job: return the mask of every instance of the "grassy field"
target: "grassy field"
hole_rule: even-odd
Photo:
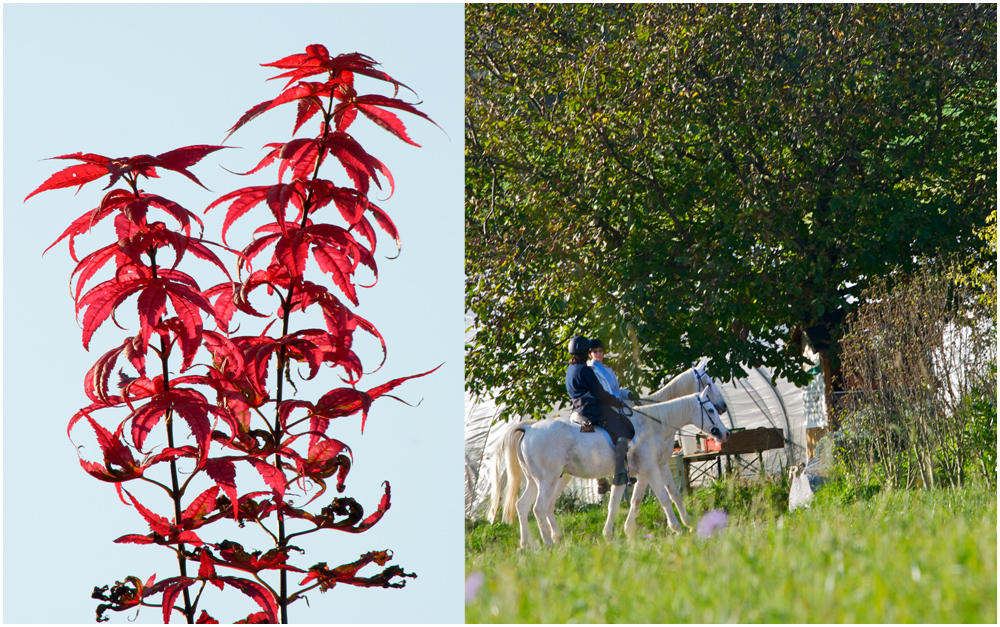
[[[689,508],[695,521],[710,507],[742,500],[725,527],[707,538],[691,533],[672,537],[656,502],[645,502],[636,542],[631,546],[622,539],[607,545],[599,535],[605,511],[597,506],[559,515],[567,539],[555,548],[518,552],[516,525],[480,525],[466,532],[466,570],[474,596],[466,605],[466,622],[598,623],[603,622],[864,622],[997,623],[997,542],[996,491],[987,488],[944,491],[821,490],[810,509],[786,514],[773,491],[726,485],[695,492]],[[616,531],[620,532],[625,514],[619,515]],[[537,531],[532,517],[532,531],[537,542]]]

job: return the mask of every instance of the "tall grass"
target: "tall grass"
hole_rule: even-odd
[[[558,547],[518,552],[517,528],[501,524],[476,527],[467,534],[467,573],[482,573],[483,583],[466,608],[466,622],[875,622],[997,622],[996,563],[997,552],[996,495],[992,489],[975,487],[948,491],[886,491],[834,488],[820,491],[810,509],[789,514],[770,504],[762,489],[746,508],[734,509],[727,528],[706,539],[693,533],[671,536],[656,503],[645,503],[636,542],[631,546],[623,540],[607,545],[599,535],[605,511],[595,506],[560,516],[567,539]],[[696,521],[707,503],[720,495],[701,490],[690,503]],[[723,495],[739,492],[724,486],[716,489]]]

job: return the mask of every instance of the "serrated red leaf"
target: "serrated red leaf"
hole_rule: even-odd
[[[110,317],[116,308],[130,296],[138,292],[148,285],[148,277],[134,276],[123,280],[115,279],[107,281],[96,286],[82,296],[77,305],[78,312],[83,310],[84,314],[82,323],[83,331],[83,345],[85,349],[89,349],[89,343],[93,335],[102,324]]]
[[[252,465],[258,472],[264,481],[274,492],[279,498],[283,498],[286,485],[286,479],[284,473],[265,461],[251,457],[247,457],[246,461]]]
[[[173,526],[168,519],[157,514],[151,511],[145,507],[132,495],[127,490],[123,490],[135,508],[146,521],[153,533],[163,536],[169,536],[173,530]]]
[[[114,540],[113,543],[130,543],[144,545],[153,544],[156,542],[148,536],[137,534],[126,534]]]
[[[203,460],[202,467],[211,479],[212,478],[231,501],[234,518],[238,517],[239,499],[235,481],[236,473],[235,466],[231,458],[216,458]]]
[[[275,99],[263,102],[253,107],[246,112],[229,131],[226,137],[223,141],[227,141],[234,132],[253,119],[269,110],[286,103],[305,100],[317,102],[322,107],[321,98],[330,96],[334,87],[323,83],[309,82],[301,82],[294,87],[285,89]]]
[[[24,201],[43,191],[84,185],[107,175],[112,176],[108,188],[115,184],[120,177],[130,173],[149,178],[158,178],[155,168],[159,167],[177,172],[187,177],[200,186],[204,187],[198,179],[187,169],[212,152],[226,147],[222,146],[196,145],[173,150],[154,157],[149,155],[140,155],[126,158],[112,159],[100,155],[79,153],[54,157],[54,159],[70,159],[83,161],[83,164],[71,166],[54,174],[39,187],[26,197]]]
[[[182,610],[173,606],[174,602],[181,593],[197,581],[197,579],[188,577],[176,577],[163,580],[155,584],[146,590],[146,596],[151,596],[162,593],[162,607],[164,624],[170,623],[170,615],[174,609]]]
[[[184,525],[189,528],[195,528],[200,525],[204,518],[210,514],[215,508],[219,487],[215,486],[206,490],[193,500],[184,511],[182,514],[182,520]]]
[[[90,231],[92,227],[109,215],[122,204],[134,197],[126,190],[117,189],[109,191],[102,200],[98,207],[86,213],[72,222],[62,235],[45,250],[43,254],[67,237],[69,237],[69,250],[73,261],[79,261],[76,255],[74,243],[77,236]]]
[[[198,578],[203,579],[210,579],[216,577],[216,571],[213,563],[208,551],[204,548],[201,552],[199,560],[200,564],[198,574]],[[221,590],[222,586],[220,583],[219,587]]]
[[[234,623],[236,624],[269,624],[273,622],[265,612],[256,612],[250,614],[245,618]]]
[[[72,155],[63,155],[52,159],[78,159],[88,161],[83,164],[68,167],[52,175],[24,199],[26,201],[36,194],[46,191],[76,186],[80,188],[87,183],[99,179],[108,174],[108,168],[100,161],[111,162],[108,158],[95,155],[83,155],[83,153],[76,153]],[[99,159],[90,160],[84,157],[98,157]]]
[[[273,596],[265,587],[258,583],[245,579],[234,577],[219,577],[218,579],[226,584],[236,588],[254,600],[264,611],[267,615],[269,623],[277,623],[277,605]]]
[[[421,146],[409,137],[403,124],[396,115],[380,107],[356,101],[352,104],[354,104],[358,111],[374,122],[379,126],[395,135],[407,143],[417,147]]]
[[[198,162],[212,152],[226,148],[226,146],[194,145],[169,151],[155,157],[156,167],[160,167],[177,172],[185,176],[200,186],[204,188],[201,182],[187,169]]]
[[[187,389],[172,389],[154,395],[148,403],[132,412],[129,417],[132,421],[132,436],[135,447],[140,451],[147,436],[167,411],[172,411],[187,423],[196,441],[200,456],[204,458],[208,453],[208,447],[211,435],[211,425],[207,416],[211,414],[222,419],[235,431],[238,427],[238,423],[232,415],[220,408],[207,403],[205,397],[195,390]]]

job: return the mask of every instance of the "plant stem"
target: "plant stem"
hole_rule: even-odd
[[[288,597],[287,584],[287,573],[283,568],[279,574],[279,595],[278,602],[280,610],[280,620],[282,624],[288,624],[287,601]],[[283,345],[279,350],[277,365],[276,406],[279,406],[283,399],[283,374],[286,367],[286,350]],[[288,297],[284,304],[282,327],[282,337],[286,336],[288,332],[291,309],[291,299],[293,295],[293,287],[289,286]],[[287,543],[284,514],[280,506],[277,513],[278,523],[278,550],[285,548]],[[280,420],[280,412],[276,410],[274,429],[275,436],[274,441],[279,447],[283,433]],[[275,467],[282,473],[282,459],[279,453],[275,455]]]
[[[182,511],[181,502],[182,492],[179,482],[176,459],[172,457],[169,461],[171,484],[172,489],[170,493],[174,506],[175,519],[174,524],[180,526],[182,519]],[[164,392],[169,390],[169,379],[168,362],[169,354],[165,339],[160,335],[160,358]],[[194,607],[191,601],[189,589],[183,589],[184,613],[189,624],[194,624]],[[172,410],[167,410],[164,421],[167,433],[168,447],[175,448],[172,418],[173,414]],[[185,545],[181,542],[178,546],[178,559],[179,573],[181,577],[187,577],[186,558],[184,554]],[[156,249],[152,248],[149,253],[152,274],[155,281],[157,277],[156,270]]]
[[[283,434],[279,408],[283,398],[283,377],[287,368],[287,349],[283,345],[278,352],[277,361],[276,404],[275,421],[272,429],[275,444],[279,447]],[[280,623],[288,624],[288,599],[287,572],[283,568],[279,573],[279,590],[278,603],[280,610]],[[283,302],[283,310],[281,338],[288,336],[291,311],[294,305],[294,283],[290,282],[287,295]],[[280,506],[277,511],[278,525],[277,545],[279,549],[285,549],[288,541],[285,530],[285,516]],[[313,198],[313,192],[311,188],[302,205],[303,214],[300,229],[306,227]],[[330,123],[332,119],[333,97],[324,113],[324,120],[321,138],[325,138],[330,132]],[[322,149],[318,155],[312,176],[314,182],[317,178],[326,152]],[[275,468],[283,474],[281,454],[275,454]]]

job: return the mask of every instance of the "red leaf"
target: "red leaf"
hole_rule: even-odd
[[[84,460],[80,457],[80,465],[91,475],[103,481],[114,483],[120,483],[141,477],[146,466],[145,464],[141,465],[137,462],[128,448],[121,440],[121,426],[113,435],[88,415],[87,419],[95,432],[104,457],[104,465],[97,464]]]
[[[216,571],[208,551],[203,549],[200,556],[200,565],[198,574],[198,578],[205,579],[210,579],[216,577]]]
[[[263,570],[270,570],[274,569],[298,572],[304,572],[300,569],[286,564],[289,550],[294,549],[302,551],[296,547],[287,547],[283,549],[273,548],[262,555],[260,551],[255,551],[251,554],[246,552],[241,544],[225,540],[217,545],[221,559],[214,558],[216,564],[256,574]]]
[[[150,338],[156,325],[160,322],[161,317],[165,314],[168,293],[161,283],[155,282],[142,291],[137,302],[137,307],[139,314],[140,326],[141,352],[145,353]]]
[[[111,162],[108,158],[97,155],[85,155],[81,153],[56,157],[53,159],[77,159],[86,161],[86,163],[69,167],[54,174],[24,199],[26,201],[33,196],[44,191],[76,186],[80,188],[87,183],[98,179],[108,174],[108,170],[105,164]]]
[[[362,521],[357,527],[357,532],[361,532],[373,526],[381,519],[390,507],[390,486],[388,481],[384,482],[385,491],[377,510]]]
[[[354,562],[330,569],[325,562],[318,563],[309,569],[309,573],[299,584],[304,585],[314,580],[318,580],[321,591],[325,591],[340,583],[361,587],[404,587],[406,578],[416,578],[415,574],[404,572],[401,567],[394,565],[371,577],[360,577],[356,574],[366,565],[373,563],[383,567],[392,557],[390,551],[373,551],[362,555],[360,559]],[[405,578],[399,580],[394,580],[395,577]]]
[[[83,161],[82,165],[71,166],[53,175],[38,188],[26,197],[25,201],[34,195],[44,191],[76,186],[81,187],[85,184],[111,174],[111,180],[108,187],[112,186],[121,176],[131,173],[149,178],[158,177],[154,168],[159,167],[178,172],[203,187],[200,182],[187,168],[193,165],[210,153],[226,147],[218,146],[197,145],[173,150],[154,157],[147,155],[140,155],[126,158],[112,159],[99,155],[79,153],[54,157],[54,159],[71,159]]]
[[[228,139],[234,132],[253,119],[267,111],[283,104],[290,102],[305,100],[322,104],[319,99],[330,96],[334,86],[313,82],[301,82],[294,87],[282,91],[276,99],[263,102],[253,107],[245,113],[229,131],[224,141]]]
[[[163,536],[169,536],[174,528],[168,519],[158,515],[146,508],[140,503],[126,490],[123,491],[129,498],[132,504],[149,525],[152,532]]]
[[[152,544],[156,542],[148,536],[136,534],[126,534],[114,540],[115,543],[131,543],[143,545]]]
[[[283,498],[286,485],[285,475],[281,471],[265,461],[255,458],[249,457],[245,460],[252,465],[258,472],[266,484],[273,489],[275,493],[279,498]]]
[[[208,453],[208,447],[211,436],[211,425],[208,419],[208,414],[212,414],[224,420],[234,432],[238,429],[238,422],[229,412],[208,403],[203,395],[192,389],[176,388],[168,391],[157,393],[151,398],[150,402],[131,413],[133,443],[140,452],[148,434],[166,411],[172,410],[187,422],[197,443],[200,455],[203,459]]]
[[[266,200],[270,186],[258,186],[239,189],[224,195],[207,206],[205,210],[206,214],[210,209],[231,201],[222,229],[221,236],[223,243],[227,244],[226,235],[230,227],[236,220],[258,204]]]
[[[82,321],[83,333],[83,348],[89,348],[89,342],[95,332],[112,314],[115,309],[127,298],[145,287],[149,281],[146,277],[132,275],[135,278],[113,279],[100,284],[92,289],[79,300],[77,307],[78,311],[86,310]]]
[[[353,137],[346,133],[337,131],[323,138],[323,146],[329,150],[340,162],[353,182],[356,190],[363,194],[368,194],[368,180],[372,179],[381,190],[381,186],[376,173],[381,172],[386,176],[390,184],[390,198],[394,190],[394,179],[383,163],[365,151],[362,147]]]
[[[375,217],[377,223],[393,240],[397,247],[397,251],[401,249],[401,239],[394,224],[385,212],[370,202],[369,209]]]
[[[234,465],[230,458],[215,458],[204,460],[202,467],[206,472],[217,484],[227,496],[232,504],[234,518],[238,518],[239,498],[236,488],[235,479],[236,473]]]
[[[204,518],[214,511],[216,506],[216,501],[219,490],[218,486],[207,489],[192,501],[182,514],[182,522],[186,528],[194,528],[201,525]]]
[[[264,611],[268,618],[268,622],[273,623],[277,623],[277,606],[274,597],[265,587],[258,583],[245,579],[233,577],[218,577],[219,580],[229,585],[238,589],[256,602]]]
[[[273,622],[265,612],[256,612],[249,615],[244,619],[235,622],[235,624],[269,624]]]
[[[110,395],[108,384],[109,378],[114,369],[120,355],[131,346],[132,338],[129,338],[120,346],[102,355],[86,374],[84,382],[84,391],[91,401],[107,406],[115,405],[123,401],[120,397]]]
[[[230,136],[238,129],[254,118],[271,108],[271,103],[274,101],[265,101],[249,109],[237,122],[234,126],[230,128],[226,137],[223,141],[227,141]]]
[[[334,418],[351,415],[360,411],[362,412],[362,433],[367,417],[367,413],[373,400],[394,389],[407,380],[421,377],[436,371],[439,367],[426,372],[409,376],[397,378],[364,392],[350,388],[340,388],[332,390],[319,399],[313,411],[313,415],[328,418]]]
[[[62,235],[45,250],[42,255],[68,236],[70,253],[73,260],[77,261],[74,245],[75,237],[88,231],[96,224],[112,213],[114,209],[134,197],[126,190],[117,189],[109,192],[102,200],[98,207],[77,219],[64,231]]]
[[[301,214],[302,206],[302,200],[305,194],[300,180],[291,183],[268,186],[256,186],[239,189],[224,195],[206,207],[206,212],[225,203],[230,203],[222,229],[222,242],[227,244],[226,235],[231,225],[251,209],[262,202],[266,202],[282,231],[285,232],[285,218],[289,203],[298,208]]]
[[[200,181],[187,169],[211,153],[228,147],[222,146],[194,145],[162,153],[155,158],[156,166],[178,172],[204,188]]]
[[[382,108],[369,104],[358,102],[359,98],[353,104],[361,113],[381,127],[395,135],[407,143],[417,147],[421,146],[409,137],[403,124],[396,115]]]
[[[170,615],[174,609],[173,604],[181,592],[197,581],[197,579],[186,577],[176,577],[163,580],[155,584],[146,590],[145,595],[150,596],[163,592],[162,601],[163,618],[165,624],[170,623]]]

